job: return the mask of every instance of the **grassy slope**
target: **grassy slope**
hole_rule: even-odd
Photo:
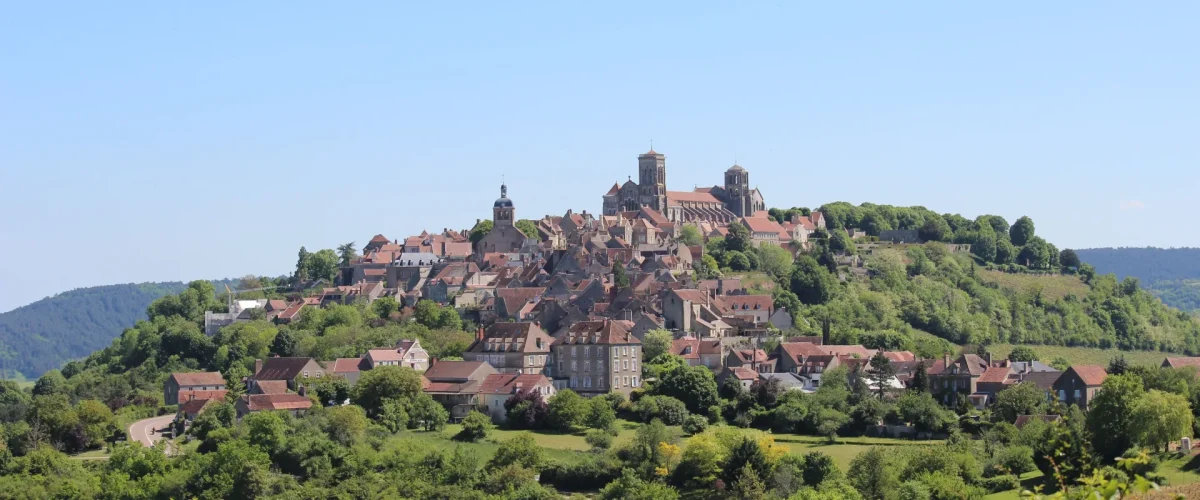
[[[1076,276],[1070,275],[1037,275],[1006,273],[998,271],[985,270],[977,272],[982,281],[996,284],[1003,288],[1010,289],[1029,294],[1040,291],[1047,300],[1055,300],[1073,294],[1079,297],[1085,296],[1089,290],[1088,286]]]
[[[1124,355],[1127,361],[1132,365],[1159,366],[1166,356],[1183,356],[1179,354],[1170,354],[1153,351],[1122,351],[1114,349],[1103,349],[1095,348],[1034,345],[1030,347],[1036,352],[1040,361],[1048,364],[1054,359],[1061,356],[1074,365],[1096,365],[1107,366],[1112,359],[1119,355]],[[996,359],[1005,359],[1015,345],[1009,344],[996,344],[987,347]]]

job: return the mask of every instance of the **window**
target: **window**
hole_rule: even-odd
[[[591,370],[591,361],[589,360],[584,360],[584,371],[586,372],[590,372]]]
[[[591,377],[584,377],[584,383],[583,387],[588,388],[592,387],[591,386]]]
[[[613,356],[614,358],[618,358],[619,356],[619,349],[615,347],[613,347],[612,350]]]
[[[1065,390],[1059,390],[1058,393],[1058,400],[1061,401],[1065,401]]]
[[[304,371],[303,374],[304,377],[309,377],[309,373],[308,371]]]
[[[527,364],[530,365],[534,365],[535,363],[535,356],[529,355],[531,356],[527,356]]]
[[[628,370],[628,364],[629,364],[628,360],[623,360],[622,363],[622,370]]]
[[[628,356],[628,347],[622,347],[622,355]]]
[[[615,388],[620,386],[620,381],[619,377],[614,377],[613,387]]]
[[[637,360],[636,358],[631,361],[631,369],[634,373],[638,371],[637,364]]]
[[[589,357],[591,353],[590,352],[590,346],[585,346],[583,349],[583,356],[585,357]]]
[[[1074,399],[1078,401],[1079,400],[1081,399],[1081,393],[1079,389],[1075,389],[1074,392]]]
[[[574,360],[572,360],[571,363],[571,371],[577,371],[577,362]]]
[[[639,381],[637,376],[633,376],[632,379],[632,383],[633,387],[639,387]]]
[[[570,387],[573,388],[577,387],[577,378],[573,375],[570,379]]]
[[[577,354],[577,346],[572,346],[570,350],[572,356],[576,356]]]
[[[624,377],[622,381],[623,383],[623,387],[628,387],[630,382],[630,378],[628,377]]]

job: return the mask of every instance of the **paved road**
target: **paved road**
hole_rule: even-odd
[[[129,427],[128,431],[131,439],[140,442],[143,446],[152,447],[156,443],[164,438],[161,430],[167,428],[174,419],[175,415],[169,414],[163,416],[146,419],[135,422]]]

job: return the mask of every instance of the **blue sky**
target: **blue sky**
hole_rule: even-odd
[[[464,228],[487,216],[503,176],[521,218],[600,208],[600,197],[614,181],[636,173],[636,156],[650,146],[667,155],[669,184],[674,190],[716,184],[735,157],[772,206],[814,206],[837,200],[926,206],[940,212],[1034,217],[1039,233],[1060,247],[1127,246],[1200,246],[1200,235],[1191,224],[1200,156],[1199,4],[1166,1],[1146,10],[1130,3],[1060,2],[984,5],[945,2],[858,4],[775,2],[490,3],[410,6],[396,3],[253,2],[249,5],[18,2],[6,6],[0,18],[0,297],[0,312],[76,286],[288,273],[302,244],[313,250],[383,234],[393,238],[446,227]]]

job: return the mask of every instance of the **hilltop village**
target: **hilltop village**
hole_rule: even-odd
[[[665,155],[652,150],[638,156],[638,181],[615,185],[603,195],[601,215],[580,211],[518,222],[518,205],[503,184],[492,206],[492,218],[469,230],[446,230],[394,239],[378,233],[338,270],[335,283],[298,300],[233,300],[227,313],[207,313],[204,328],[210,335],[235,322],[264,318],[283,325],[297,320],[307,309],[390,298],[403,308],[414,308],[426,301],[450,308],[479,328],[461,360],[434,360],[415,338],[370,350],[358,359],[275,358],[258,361],[237,407],[242,414],[264,409],[304,410],[312,404],[303,394],[302,378],[338,376],[353,384],[363,372],[382,366],[406,366],[421,372],[425,392],[444,405],[453,420],[459,420],[481,407],[498,423],[506,419],[505,401],[520,390],[536,390],[547,398],[566,388],[587,398],[616,392],[627,398],[645,383],[643,345],[649,332],[669,332],[669,353],[710,370],[720,386],[734,381],[746,389],[765,382],[809,394],[820,388],[823,373],[841,366],[866,378],[873,370],[887,374],[872,382],[871,390],[902,390],[918,379],[941,402],[951,407],[963,401],[983,409],[1004,389],[1028,381],[1051,399],[1085,408],[1107,376],[1103,366],[1052,367],[1037,361],[1008,361],[970,353],[921,359],[911,351],[831,343],[827,335],[796,336],[794,319],[770,281],[748,284],[737,278],[718,277],[714,263],[705,264],[705,241],[741,238],[746,246],[778,248],[794,257],[810,250],[814,238],[830,239],[822,212],[790,213],[784,220],[767,212],[762,193],[751,185],[748,171],[737,164],[727,169],[722,185],[686,191],[667,190]],[[203,376],[176,373],[164,391],[165,399],[191,416],[207,402],[224,396],[220,373]],[[920,243],[918,231],[887,231],[874,241],[899,245]],[[841,279],[868,272],[857,256],[840,255],[846,270]],[[970,245],[944,243],[948,252],[970,252]],[[837,229],[851,239],[863,237],[862,229]]]

